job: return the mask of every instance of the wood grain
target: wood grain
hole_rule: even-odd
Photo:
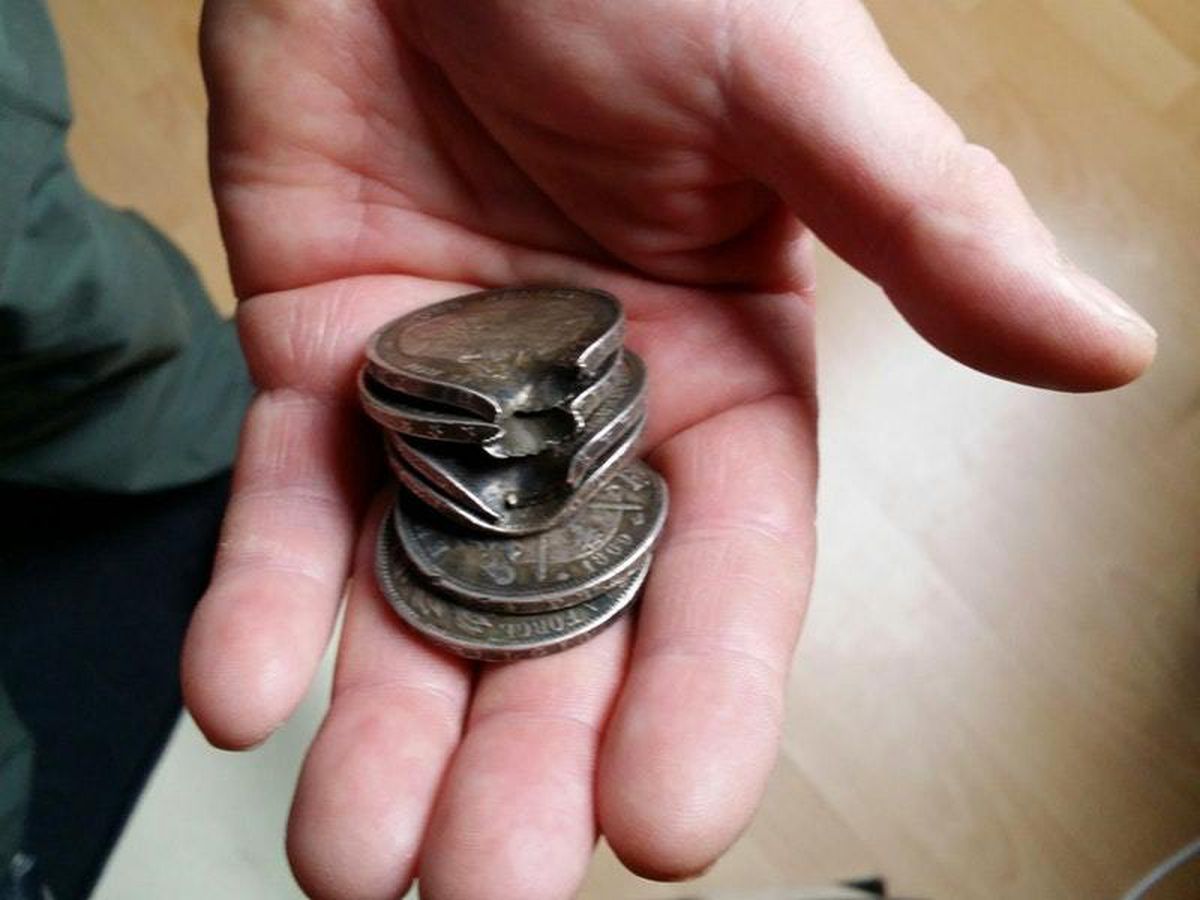
[[[825,255],[820,328],[824,471],[819,528],[822,553],[809,626],[797,652],[784,747],[762,811],[735,849],[691,891],[747,891],[882,872],[902,895],[981,900],[1115,897],[1149,867],[1200,832],[1200,266],[1200,6],[1189,0],[876,0],[870,5],[894,51],[918,81],[956,115],[972,139],[990,146],[1011,165],[1071,256],[1121,291],[1153,321],[1161,334],[1160,359],[1146,379],[1119,392],[1086,398],[1053,395],[990,381],[945,361],[909,332],[875,287]],[[204,103],[194,52],[197,10],[190,1],[126,4],[113,0],[53,0],[70,66],[78,123],[71,146],[87,180],[110,199],[142,209],[193,255],[219,303],[228,309],[230,296],[203,167]],[[683,889],[636,880],[601,848],[582,897],[678,897]],[[1163,897],[1198,896],[1179,880]]]

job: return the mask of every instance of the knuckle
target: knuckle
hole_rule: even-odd
[[[992,150],[980,144],[968,143],[962,148],[955,161],[952,173],[953,181],[965,187],[970,186],[975,190],[1016,189],[1016,181],[1009,169],[1004,165]]]
[[[262,294],[243,301],[238,311],[239,335],[255,382],[264,389],[296,388],[318,396],[330,396],[344,389],[360,349],[353,291],[329,288],[320,296],[307,296],[304,289],[274,294]]]

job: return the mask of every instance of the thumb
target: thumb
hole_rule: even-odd
[[[1067,390],[1114,388],[1135,378],[1151,363],[1155,345],[1154,331],[1113,293],[1066,261],[1007,170],[987,150],[968,143],[950,117],[909,79],[890,54],[866,11],[852,0],[790,4],[790,16],[772,15],[765,4],[752,6],[729,32],[725,88],[733,143],[745,167],[779,193],[793,210],[838,254],[881,285],[902,315],[931,343],[969,366],[1008,379]]]

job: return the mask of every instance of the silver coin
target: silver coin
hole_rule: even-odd
[[[503,439],[502,426],[454,410],[429,403],[420,403],[375,382],[364,367],[358,375],[358,390],[361,406],[368,416],[386,429],[415,437],[443,441],[477,444]]]
[[[618,441],[622,441],[636,422],[639,437],[645,419],[645,400],[647,385],[645,365],[639,356],[628,350],[621,352],[621,362],[615,377],[602,395],[593,394],[586,399],[590,410],[584,423],[580,439],[573,448],[564,451],[562,455],[570,458],[565,479],[571,487],[577,487],[594,468],[597,461],[608,453]]]
[[[540,446],[530,451],[518,445],[515,452],[535,452],[546,443],[568,439],[573,434],[574,418],[563,408],[582,388],[596,379],[623,341],[625,319],[615,297],[602,291],[563,288],[488,290],[434,304],[387,324],[369,340],[366,365],[374,378],[396,391],[458,408],[497,424],[516,415],[547,419],[538,424]]]
[[[587,420],[621,385],[621,376],[626,370],[622,351],[616,351],[605,361],[598,376],[560,407],[535,413],[519,413],[501,420],[500,433],[481,442],[482,449],[493,459],[520,458],[534,456],[573,440],[586,428]]]
[[[430,641],[465,657],[484,660],[513,660],[547,655],[576,645],[598,634],[632,606],[644,582],[649,566],[648,558],[622,582],[604,592],[565,609],[524,615],[463,607],[425,586],[412,569],[393,530],[384,522],[381,526],[377,545],[376,572],[380,588],[399,616],[411,627]]]
[[[572,488],[562,481],[556,489],[528,505],[503,509],[503,514],[496,518],[491,507],[483,504],[472,494],[449,494],[415,468],[388,443],[388,462],[398,480],[415,497],[453,522],[466,528],[497,535],[525,535],[547,530],[563,522],[600,489],[611,475],[634,460],[645,422],[644,416],[631,425],[619,439]]]
[[[667,488],[661,476],[637,460],[616,472],[568,518],[549,530],[521,537],[491,536],[454,528],[410,497],[402,497],[395,507],[392,520],[409,559],[435,589],[453,594],[468,604],[520,613],[567,607],[600,593],[627,577],[649,554],[662,529],[667,509]]]
[[[629,432],[631,425],[644,417],[645,369],[638,357],[626,352],[607,396],[597,403],[582,432],[568,444],[558,444],[533,457],[497,460],[472,448],[452,449],[436,442],[412,440],[394,434],[388,439],[392,449],[413,469],[455,503],[473,510],[487,522],[505,524],[500,530],[512,533],[514,524],[528,531],[553,524],[542,517],[522,515],[523,508],[545,504],[547,499],[580,486],[585,477]]]
[[[619,348],[603,364],[600,372],[594,381],[581,387],[580,391],[569,400],[566,407],[577,423],[577,430],[581,430],[599,406],[624,384],[629,375],[629,357],[635,355],[628,351]],[[644,370],[644,365],[638,357],[635,363]],[[644,383],[644,371],[641,377]]]

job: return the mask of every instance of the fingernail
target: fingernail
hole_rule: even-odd
[[[1072,266],[1066,273],[1073,287],[1073,294],[1103,314],[1119,321],[1125,330],[1157,341],[1157,332],[1151,325],[1116,294],[1100,282]]]

